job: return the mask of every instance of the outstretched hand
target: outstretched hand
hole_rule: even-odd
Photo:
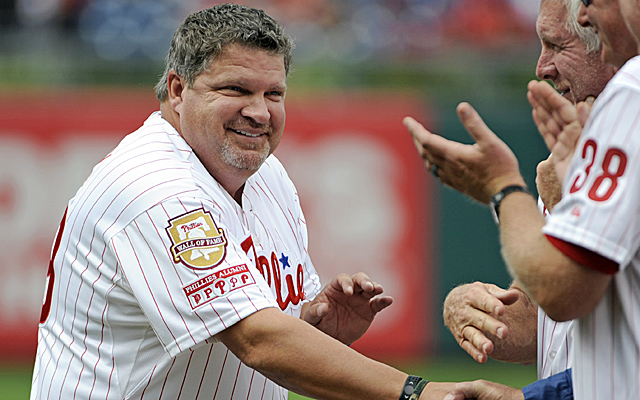
[[[309,303],[303,315],[304,320],[329,335],[346,344],[350,344],[361,337],[369,327],[377,313],[392,304],[393,300],[391,296],[381,296],[383,289],[381,285],[374,282],[364,273],[360,272],[351,276],[344,274],[340,274],[331,281],[313,301]]]
[[[414,142],[419,154],[423,158],[428,169],[437,166],[436,172],[438,179],[447,185],[467,195],[484,204],[488,204],[492,195],[509,185],[515,184],[523,185],[524,181],[520,174],[517,159],[508,146],[489,129],[476,111],[467,103],[461,103],[457,108],[458,115],[465,128],[476,143],[469,145],[449,140],[430,132],[414,119],[410,117],[406,117],[403,122],[413,136]]]
[[[445,324],[449,329],[460,346],[479,363],[486,363],[489,354],[494,350],[494,343],[487,335],[501,339],[505,339],[509,333],[509,327],[499,319],[506,311],[506,306],[515,303],[520,297],[520,290],[505,290],[495,285],[476,282],[474,283],[461,285],[450,291],[445,300],[443,310],[443,317]]]
[[[533,108],[532,115],[538,130],[552,154],[558,179],[562,182],[574,151],[595,99],[591,96],[585,101],[575,105],[562,96],[545,81],[531,81],[528,85],[527,97]]]

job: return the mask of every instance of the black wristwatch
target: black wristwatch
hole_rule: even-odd
[[[519,192],[523,192],[531,195],[530,191],[528,190],[526,186],[518,185],[509,185],[504,188],[500,191],[492,196],[490,202],[491,207],[494,219],[497,225],[499,225],[499,208],[502,201],[505,197],[512,193]]]

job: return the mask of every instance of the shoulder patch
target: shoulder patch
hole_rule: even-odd
[[[195,309],[220,297],[224,297],[234,291],[247,286],[255,284],[255,281],[246,264],[236,265],[214,273],[200,279],[184,287],[183,290],[189,301],[191,308]]]
[[[172,243],[171,250],[175,263],[182,263],[190,268],[197,269],[209,269],[221,263],[225,259],[227,242],[223,229],[217,227],[210,213],[201,208],[190,212],[169,220],[169,225],[166,230]]]

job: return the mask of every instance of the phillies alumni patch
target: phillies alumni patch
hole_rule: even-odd
[[[171,251],[176,263],[181,262],[190,268],[199,269],[208,269],[214,267],[224,260],[226,253],[227,240],[224,234],[224,230],[216,226],[209,212],[204,211],[204,209],[199,209],[172,219],[168,221],[170,225],[166,229],[172,242]]]
[[[221,270],[205,277],[182,288],[186,295],[192,308],[195,309],[214,300],[214,299],[228,295],[232,291],[254,284],[255,280],[250,273],[246,264],[242,264]]]

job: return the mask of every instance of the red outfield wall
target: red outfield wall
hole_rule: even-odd
[[[378,316],[365,336],[352,347],[375,358],[390,360],[410,359],[427,355],[438,329],[429,325],[438,321],[435,289],[434,198],[426,172],[401,121],[406,114],[429,123],[424,103],[409,95],[365,92],[288,98],[285,135],[276,153],[287,168],[298,189],[308,224],[312,259],[324,282],[341,272],[365,271],[395,298],[394,304]],[[0,97],[0,263],[0,360],[33,360],[37,339],[37,327],[51,246],[66,204],[97,162],[112,149],[123,136],[137,128],[158,106],[152,91],[121,90],[115,91],[80,90],[30,93],[3,93]]]

